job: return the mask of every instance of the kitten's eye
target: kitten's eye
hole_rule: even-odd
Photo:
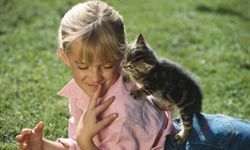
[[[133,69],[132,65],[128,65],[128,69]]]

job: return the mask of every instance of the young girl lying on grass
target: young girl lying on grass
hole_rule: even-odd
[[[194,118],[193,130],[186,144],[177,144],[173,137],[181,128],[178,119],[172,120],[170,112],[164,112],[157,109],[149,100],[145,101],[135,101],[130,95],[130,90],[136,86],[132,83],[128,83],[122,80],[122,73],[120,64],[126,45],[124,26],[122,18],[118,12],[104,2],[95,0],[78,4],[68,11],[62,19],[59,30],[59,53],[61,58],[64,62],[71,70],[73,78],[63,89],[59,91],[59,95],[65,96],[69,98],[69,109],[71,117],[69,120],[68,131],[68,138],[60,138],[55,142],[43,138],[44,122],[39,122],[34,129],[23,129],[16,138],[19,143],[19,149],[37,150],[90,149],[108,149],[117,150],[121,149],[136,150],[159,149],[245,149],[250,147],[250,124],[224,115],[207,115],[197,114]]]

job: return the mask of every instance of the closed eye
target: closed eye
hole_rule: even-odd
[[[108,69],[109,69],[113,68],[113,64],[112,66],[103,66],[103,68]]]
[[[106,63],[108,64],[104,64],[102,67],[106,69],[110,69],[113,68],[114,64],[113,66],[113,63]]]
[[[83,70],[85,70],[89,68],[87,67],[79,67],[78,65],[78,69]]]

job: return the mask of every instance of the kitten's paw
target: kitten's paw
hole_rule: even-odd
[[[173,111],[174,109],[174,104],[169,102],[165,100],[158,100],[152,99],[153,104],[160,110],[163,111]]]
[[[143,96],[139,90],[133,90],[135,91],[131,91],[130,94],[133,98],[133,99],[138,100],[144,99],[143,98]]]
[[[184,136],[179,133],[175,135],[175,139],[178,144],[183,144],[187,141],[187,137]]]

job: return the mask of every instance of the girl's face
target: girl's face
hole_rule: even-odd
[[[119,75],[120,69],[120,62],[118,61],[110,62],[112,61],[102,61],[95,59],[94,60],[92,64],[87,64],[84,59],[84,58],[80,59],[81,54],[80,47],[78,46],[74,46],[67,55],[68,63],[71,69],[73,77],[76,82],[80,87],[87,95],[91,97],[96,90],[98,86],[98,85],[102,85],[102,89],[100,93],[100,96],[104,96],[104,95],[113,83],[115,82]]]

